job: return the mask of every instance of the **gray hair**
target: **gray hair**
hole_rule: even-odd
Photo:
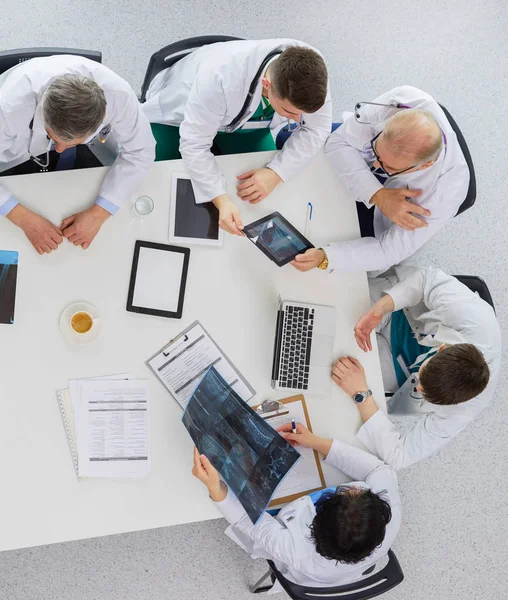
[[[382,134],[383,140],[394,154],[402,155],[420,164],[435,161],[439,156],[443,147],[443,138],[441,129],[435,117],[428,111],[420,109],[404,109],[397,113],[387,120]]]
[[[66,74],[55,79],[45,91],[42,101],[44,123],[65,142],[70,142],[78,138],[88,137],[94,133],[103,121],[106,110],[106,98],[103,90],[96,82],[89,78],[80,75]]]

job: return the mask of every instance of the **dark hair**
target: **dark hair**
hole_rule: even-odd
[[[386,526],[391,521],[391,506],[377,494],[368,489],[343,489],[334,493],[330,492],[324,493],[319,499],[316,505],[317,513],[310,527],[311,531],[311,538],[315,544],[317,552],[325,558],[348,564],[355,564],[368,556],[384,541]]]
[[[428,402],[438,405],[455,405],[469,400],[475,397],[485,389],[489,381],[490,371],[483,355],[473,344],[461,343],[448,346],[433,356],[421,370],[419,378],[423,395]]]
[[[324,105],[326,99],[328,82],[327,69],[323,59],[317,52],[309,48],[292,46],[286,49],[270,66],[270,77],[274,93],[276,97],[287,101],[300,110],[306,113],[314,113]]]

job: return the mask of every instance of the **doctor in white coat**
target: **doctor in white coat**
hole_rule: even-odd
[[[353,482],[326,491],[320,498],[318,492],[300,498],[284,506],[275,518],[265,511],[254,526],[237,497],[230,491],[210,462],[195,449],[193,474],[205,484],[219,511],[230,524],[226,534],[252,556],[273,560],[277,568],[287,579],[302,586],[319,587],[334,587],[360,579],[366,570],[387,554],[399,531],[401,522],[401,505],[396,475],[392,469],[374,456],[360,449],[335,440],[321,438],[311,433],[302,424],[297,424],[297,432],[292,434],[290,424],[278,429],[291,444],[312,448],[325,456],[324,462],[333,466],[351,478]],[[282,591],[277,582],[270,592]]]
[[[400,432],[370,396],[358,406],[364,424],[356,436],[366,447],[395,470],[407,467],[434,453],[459,433],[489,405],[498,383],[501,360],[501,333],[492,307],[455,278],[438,269],[400,266],[379,277],[369,280],[373,307],[357,322],[355,336],[360,348],[365,351],[373,350],[369,335],[375,330],[380,354],[385,392],[396,392],[387,402],[388,414],[421,416],[415,425],[406,432]],[[354,392],[368,390],[365,375],[359,361],[343,357],[335,364],[332,377],[341,388],[350,378],[355,377]]]
[[[179,128],[181,155],[191,176],[197,203],[212,202],[219,208],[221,227],[232,233],[241,234],[242,225],[239,211],[227,194],[219,169],[211,150],[214,141],[220,148],[221,134],[264,128],[275,129],[288,120],[297,122],[298,126],[280,152],[275,155],[264,168],[250,171],[239,175],[238,195],[244,200],[259,202],[269,194],[278,184],[293,177],[322,149],[331,131],[332,109],[326,67],[320,54],[304,43],[289,39],[235,41],[212,44],[198,49],[155,77],[149,88],[143,110],[151,123],[163,124]],[[242,149],[242,137],[239,137],[236,152],[247,152],[249,148]]]
[[[362,238],[347,241],[333,242],[321,249],[311,249],[291,263],[299,270],[306,271],[315,267],[341,271],[372,271],[380,273],[410,257],[455,216],[466,196],[469,184],[469,170],[455,133],[439,104],[426,92],[410,86],[402,86],[385,93],[371,102],[360,102],[355,111],[328,139],[325,152],[333,168],[347,188],[358,205]]]
[[[117,157],[105,177],[94,205],[86,210],[67,217],[58,228],[43,217],[22,206],[5,185],[0,184],[0,213],[22,228],[30,241],[40,254],[55,250],[64,237],[85,249],[89,246],[103,223],[132,193],[153,162],[155,143],[147,120],[131,87],[120,77],[103,65],[79,56],[60,55],[33,59],[12,68],[0,76],[0,171],[8,173],[28,161],[37,170],[47,170],[52,152],[62,153],[77,145],[105,142],[109,135],[117,145]]]

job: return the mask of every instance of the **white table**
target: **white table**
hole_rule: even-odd
[[[181,422],[181,409],[143,362],[196,318],[200,320],[257,391],[252,405],[267,398],[284,397],[270,389],[270,377],[278,293],[289,299],[336,305],[338,313],[334,357],[348,353],[361,358],[378,402],[384,397],[377,349],[365,356],[356,346],[352,326],[369,305],[367,279],[364,273],[328,275],[317,270],[302,275],[290,266],[279,269],[246,239],[226,235],[223,248],[192,247],[183,318],[174,320],[125,312],[126,302],[135,239],[167,242],[171,172],[185,170],[181,161],[157,162],[133,198],[145,193],[155,200],[155,212],[141,224],[131,220],[130,203],[109,220],[86,252],[65,241],[56,252],[39,257],[22,232],[5,219],[0,220],[0,249],[19,250],[19,264],[15,324],[0,326],[1,401],[0,440],[2,495],[0,515],[0,550],[4,550],[172,525],[214,518],[219,515],[204,488],[192,475],[192,442]],[[56,390],[67,387],[67,379],[98,376],[126,371],[150,380],[152,473],[144,480],[77,480],[73,470],[55,395]],[[354,204],[321,154],[292,181],[279,187],[267,200],[253,207],[240,201],[245,224],[277,209],[303,231],[308,199],[314,203],[314,217],[308,235],[317,246],[331,240],[350,239],[360,235]],[[92,204],[106,169],[99,169],[11,177],[4,180],[19,200],[59,225],[62,218]],[[306,396],[314,432],[354,443],[360,420],[354,403],[331,382],[327,397]],[[58,327],[60,313],[68,304],[81,299],[97,305],[104,325],[100,338],[87,346],[68,346]],[[256,153],[218,158],[233,198],[235,175],[265,164],[272,153]],[[329,486],[345,480],[344,475],[325,467],[325,477]]]

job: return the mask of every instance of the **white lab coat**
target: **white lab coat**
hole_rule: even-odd
[[[385,217],[381,211],[370,203],[371,196],[383,187],[370,170],[375,158],[370,142],[384,127],[385,121],[400,109],[366,105],[361,108],[362,120],[372,124],[359,124],[352,115],[329,137],[324,150],[334,169],[357,202],[362,202],[374,211],[374,238],[370,237],[333,243],[325,248],[329,261],[330,269],[342,271],[373,271],[382,272],[410,257],[430,239],[443,225],[452,219],[465,199],[469,183],[469,170],[455,134],[439,104],[429,94],[408,85],[393,89],[373,101],[385,104],[402,104],[431,112],[438,122],[446,140],[443,150],[435,163],[426,169],[389,178],[384,188],[397,188],[420,189],[424,192],[412,201],[431,211],[431,217],[424,217],[429,226],[412,231],[401,228]]]
[[[106,114],[103,122],[89,142],[106,126],[111,126],[111,135],[118,146],[118,155],[105,177],[98,196],[105,200],[104,207],[109,206],[112,213],[132,194],[142,177],[148,172],[155,155],[155,142],[148,122],[141,110],[137,97],[127,82],[103,65],[79,56],[60,55],[29,60],[15,67],[0,76],[0,171],[6,170],[30,159],[30,155],[37,157],[48,150],[48,140],[43,118],[41,100],[45,91],[54,79],[65,74],[76,74],[91,78],[103,89],[107,101]],[[0,207],[12,196],[6,185],[0,184]],[[33,119],[32,131],[29,125]]]
[[[241,111],[256,73],[268,54],[279,48],[283,50],[290,46],[310,47],[299,41],[288,39],[236,41],[213,44],[198,49],[155,77],[149,88],[143,110],[150,122],[180,126],[180,151],[192,180],[196,196],[196,202],[206,202],[226,192],[219,169],[210,149],[217,132],[225,130]],[[329,90],[323,107],[314,113],[302,115],[304,125],[289,138],[284,147],[267,165],[285,181],[294,176],[322,149],[331,130],[332,116],[331,96]],[[262,85],[261,76],[245,116],[236,128],[241,128],[255,112],[261,100]],[[277,128],[284,120],[275,113],[270,128]]]
[[[383,292],[392,296],[396,310],[403,310],[420,345],[436,348],[442,344],[471,343],[482,352],[489,366],[490,377],[488,386],[480,395],[464,403],[452,406],[440,406],[432,404],[423,399],[400,398],[396,406],[408,406],[408,414],[423,413],[414,427],[405,433],[400,432],[381,409],[360,428],[357,437],[367,448],[396,470],[409,466],[434,453],[466,427],[490,402],[496,388],[500,370],[502,341],[499,326],[492,307],[456,279],[435,268],[420,268],[408,266],[398,266],[383,276],[370,280],[372,301],[379,299]],[[379,347],[384,381],[395,381],[395,376],[390,346],[390,321],[388,318],[381,326],[378,336]],[[403,394],[410,394],[411,386],[404,385]]]
[[[360,578],[365,570],[374,564],[388,552],[398,533],[401,522],[401,506],[396,475],[389,467],[372,455],[358,448],[334,440],[332,447],[325,461],[372,491],[380,494],[390,505],[392,513],[391,522],[387,525],[384,541],[370,556],[355,564],[346,564],[327,559],[318,554],[310,537],[309,527],[316,513],[314,505],[308,496],[301,497],[285,506],[275,518],[265,512],[254,526],[237,498],[230,490],[225,500],[215,505],[230,524],[226,534],[254,558],[259,557],[273,560],[280,572],[288,579],[300,585],[318,587],[331,587],[349,583]],[[281,587],[276,584],[272,591],[280,591]]]

